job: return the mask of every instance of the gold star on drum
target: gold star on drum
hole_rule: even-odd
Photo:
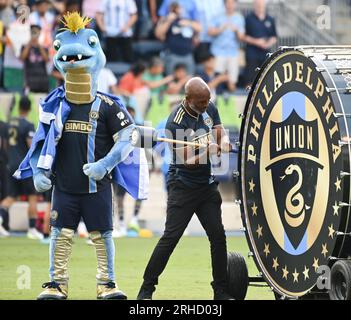
[[[325,288],[318,288],[321,265],[333,268],[331,272],[331,287],[329,293],[331,299],[351,299],[351,263],[349,259],[351,255],[350,184],[351,141],[350,137],[351,121],[351,47],[306,47],[283,48],[269,57],[259,71],[251,89],[243,116],[244,120],[240,137],[239,164],[240,201],[244,226],[252,255],[265,280],[280,297],[299,298],[326,293]]]

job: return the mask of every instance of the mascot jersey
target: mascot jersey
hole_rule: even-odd
[[[95,193],[110,185],[110,177],[107,175],[102,181],[96,181],[86,176],[82,170],[83,164],[95,162],[106,156],[111,149],[118,137],[118,132],[126,128],[132,124],[132,120],[127,112],[111,100],[105,96],[98,94],[92,103],[78,105],[70,103],[71,110],[70,114],[64,125],[62,136],[58,144],[57,149],[56,165],[54,172],[56,176],[56,187],[61,191],[69,193]]]

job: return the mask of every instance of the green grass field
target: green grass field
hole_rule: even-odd
[[[177,300],[185,300],[212,299],[212,291],[210,286],[211,272],[209,244],[207,238],[183,237],[171,258],[169,263],[160,280],[154,299]],[[48,281],[48,246],[25,238],[11,238],[9,239],[0,239],[0,299],[35,299],[41,290],[41,283]],[[144,269],[158,239],[133,239],[129,238],[116,240],[116,270],[119,287],[127,293],[129,299],[135,299],[141,282]],[[89,246],[81,239],[75,239],[70,266],[69,298],[83,300],[95,299],[95,282],[96,262],[94,248]],[[247,258],[248,249],[245,238],[241,237],[228,237],[228,250],[240,252]],[[273,299],[273,295],[268,288],[256,288],[250,287],[248,292],[247,299],[255,299],[260,300]],[[31,274],[30,289],[17,289],[20,282],[20,266],[29,266]],[[256,276],[258,272],[251,258],[248,262],[250,276]]]

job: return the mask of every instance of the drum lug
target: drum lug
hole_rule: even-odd
[[[342,207],[351,207],[351,205],[347,203],[341,202],[339,202],[339,206]]]
[[[236,178],[240,177],[240,172],[238,171],[233,171],[233,177]]]
[[[248,258],[250,258],[254,257],[254,253],[253,252],[249,252],[248,254]]]
[[[262,68],[259,67],[255,68],[255,72],[259,72],[261,69]]]
[[[247,86],[245,90],[247,91],[245,92],[250,92],[252,88],[251,86]]]
[[[317,69],[316,67],[317,72],[325,72],[326,70],[326,68],[317,67]]]
[[[334,88],[326,87],[326,90],[328,93],[337,92],[338,89]]]
[[[334,117],[337,118],[346,117],[347,118],[351,118],[351,114],[346,114],[338,113],[334,113]]]
[[[239,113],[239,118],[241,119],[245,119],[245,114],[241,113],[240,115]]]
[[[241,200],[237,199],[235,199],[234,202],[234,204],[240,206],[242,204]]]
[[[336,231],[336,236],[351,236],[351,233],[337,232]]]
[[[239,229],[239,231],[245,233],[246,232],[246,228],[243,227]]]
[[[351,173],[347,172],[343,172],[343,170],[340,174],[340,177],[343,178],[347,176],[351,176]]]
[[[351,144],[351,142],[348,142],[339,140],[339,145],[340,147],[347,146]]]
[[[239,148],[241,146],[241,142],[239,141],[237,141],[233,144],[235,144],[235,146]]]

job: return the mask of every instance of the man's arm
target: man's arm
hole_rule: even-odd
[[[155,31],[155,34],[158,39],[162,41],[165,41],[167,32],[172,24],[176,19],[176,16],[173,12],[166,17],[162,18],[161,19],[158,24]]]

